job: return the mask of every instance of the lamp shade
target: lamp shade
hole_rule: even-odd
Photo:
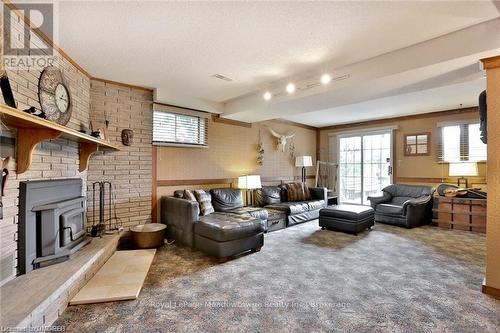
[[[254,189],[261,188],[261,180],[260,175],[246,175],[238,177],[238,188],[243,189]]]
[[[450,163],[449,166],[449,176],[458,176],[460,177],[465,176],[477,176],[478,174],[478,170],[477,163],[473,162],[464,162],[460,163]]]
[[[295,166],[298,167],[310,167],[313,165],[312,162],[312,157],[310,156],[297,156],[295,160]]]

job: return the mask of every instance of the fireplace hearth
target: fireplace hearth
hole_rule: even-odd
[[[90,238],[86,234],[85,228],[86,214],[86,200],[82,193],[82,179],[74,179],[27,181],[20,183],[19,222],[19,239],[18,243],[19,263],[19,274],[25,274],[32,270],[67,260],[71,255],[90,242]]]

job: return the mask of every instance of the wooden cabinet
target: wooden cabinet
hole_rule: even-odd
[[[486,233],[486,199],[454,198],[436,196],[434,197],[433,218],[433,222],[439,226],[445,228],[471,231]]]

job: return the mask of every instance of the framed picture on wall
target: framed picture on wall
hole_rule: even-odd
[[[419,133],[417,134],[411,134],[405,135],[404,140],[404,148],[405,156],[424,156],[430,154],[430,133]]]

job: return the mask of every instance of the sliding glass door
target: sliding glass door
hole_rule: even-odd
[[[339,195],[340,202],[346,203],[363,204],[369,204],[367,197],[378,193],[384,187],[392,183],[392,131],[382,131],[384,132],[368,133],[363,135],[343,136],[338,138],[339,184]]]

